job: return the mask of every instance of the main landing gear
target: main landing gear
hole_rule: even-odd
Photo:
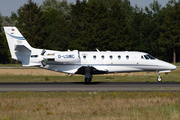
[[[156,73],[158,77],[157,80],[158,82],[162,82],[162,78],[160,77],[160,73],[158,72],[159,73],[155,72]]]
[[[90,83],[92,79],[93,78],[85,78],[85,83]]]
[[[89,67],[85,68],[85,83],[90,83],[93,77],[91,73],[91,69],[92,68]]]

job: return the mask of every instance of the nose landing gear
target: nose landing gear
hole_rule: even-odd
[[[159,73],[155,72],[156,73],[158,77],[157,80],[158,82],[162,82],[162,78],[160,77],[160,73],[158,72]]]
[[[159,76],[158,75],[157,81],[160,82],[162,81],[162,78]]]

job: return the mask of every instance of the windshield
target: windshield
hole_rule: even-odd
[[[153,60],[155,59],[156,58],[148,54],[146,55],[152,60]]]
[[[144,54],[145,59],[149,59],[149,57],[145,55]]]

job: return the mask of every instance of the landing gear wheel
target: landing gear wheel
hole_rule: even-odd
[[[161,82],[162,80],[161,76],[160,78],[159,76],[157,79],[158,82]]]
[[[85,78],[85,83],[90,83],[92,79],[90,78]]]

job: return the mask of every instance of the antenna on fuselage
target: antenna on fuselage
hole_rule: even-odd
[[[101,52],[97,49],[96,47],[97,52]]]

